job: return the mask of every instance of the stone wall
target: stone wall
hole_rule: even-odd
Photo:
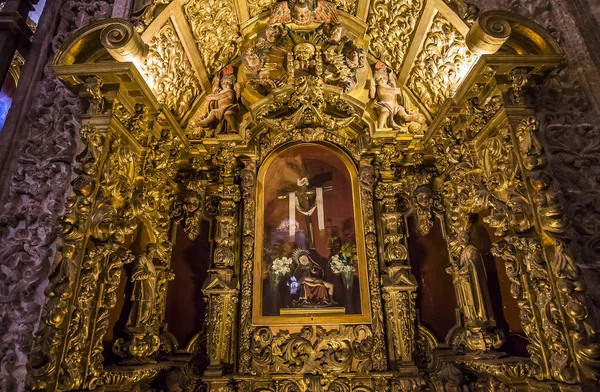
[[[54,53],[71,33],[94,21],[111,16],[112,1],[80,0],[48,1],[33,45],[34,49],[23,72],[23,79],[30,83],[21,89],[0,138],[1,165],[0,184],[1,193],[0,214],[0,391],[23,391],[26,372],[27,354],[30,350],[44,300],[44,292],[56,253],[59,230],[58,219],[64,211],[72,174],[72,165],[77,152],[82,104],[52,73],[49,63]]]

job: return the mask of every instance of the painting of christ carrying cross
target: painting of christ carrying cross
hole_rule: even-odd
[[[259,175],[259,199],[256,207],[263,210],[257,216],[257,230],[262,231],[256,242],[259,272],[254,273],[261,286],[261,311],[262,316],[307,315],[316,312],[320,314],[355,315],[362,314],[360,274],[361,269],[359,253],[357,249],[357,226],[356,213],[359,202],[356,198],[356,180],[352,178],[348,164],[341,159],[339,154],[322,145],[305,143],[289,147],[278,153],[275,159],[269,160]],[[341,246],[331,246],[344,243],[345,254],[340,253]]]

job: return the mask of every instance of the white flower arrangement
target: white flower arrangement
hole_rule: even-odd
[[[281,257],[274,260],[273,261],[271,266],[271,270],[275,273],[280,275],[284,275],[290,272],[290,267],[293,261],[291,258],[287,257]]]
[[[355,269],[352,265],[345,264],[339,256],[340,255],[333,255],[330,260],[330,267],[332,271],[336,274],[340,274],[344,273],[347,274],[352,273],[356,270]]]

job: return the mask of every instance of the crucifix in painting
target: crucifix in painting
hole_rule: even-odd
[[[264,185],[259,204],[264,209],[258,228],[263,235],[260,247],[260,264],[263,302],[262,311],[265,316],[324,314],[351,315],[361,313],[360,288],[354,283],[360,279],[356,244],[356,227],[355,212],[356,202],[353,192],[353,182],[348,168],[338,155],[326,147],[316,144],[304,144],[290,147],[277,154],[276,158],[269,162],[264,175]]]
[[[288,203],[288,232],[290,238],[295,238],[296,230],[300,225],[296,219],[297,213],[304,216],[305,226],[304,225],[305,240],[308,249],[314,249],[314,234],[312,220],[313,216],[316,210],[319,234],[323,236],[325,228],[324,204],[323,200],[324,192],[332,191],[333,187],[324,185],[327,181],[331,181],[332,173],[323,173],[309,179],[305,176],[298,179],[295,186],[289,192],[280,194],[279,199],[287,199]]]

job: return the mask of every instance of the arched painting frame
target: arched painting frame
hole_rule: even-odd
[[[253,321],[254,325],[359,324],[371,324],[370,300],[360,195],[357,170],[351,158],[337,147],[328,143],[289,143],[278,148],[267,157],[260,168],[257,180],[257,202],[253,300]]]

